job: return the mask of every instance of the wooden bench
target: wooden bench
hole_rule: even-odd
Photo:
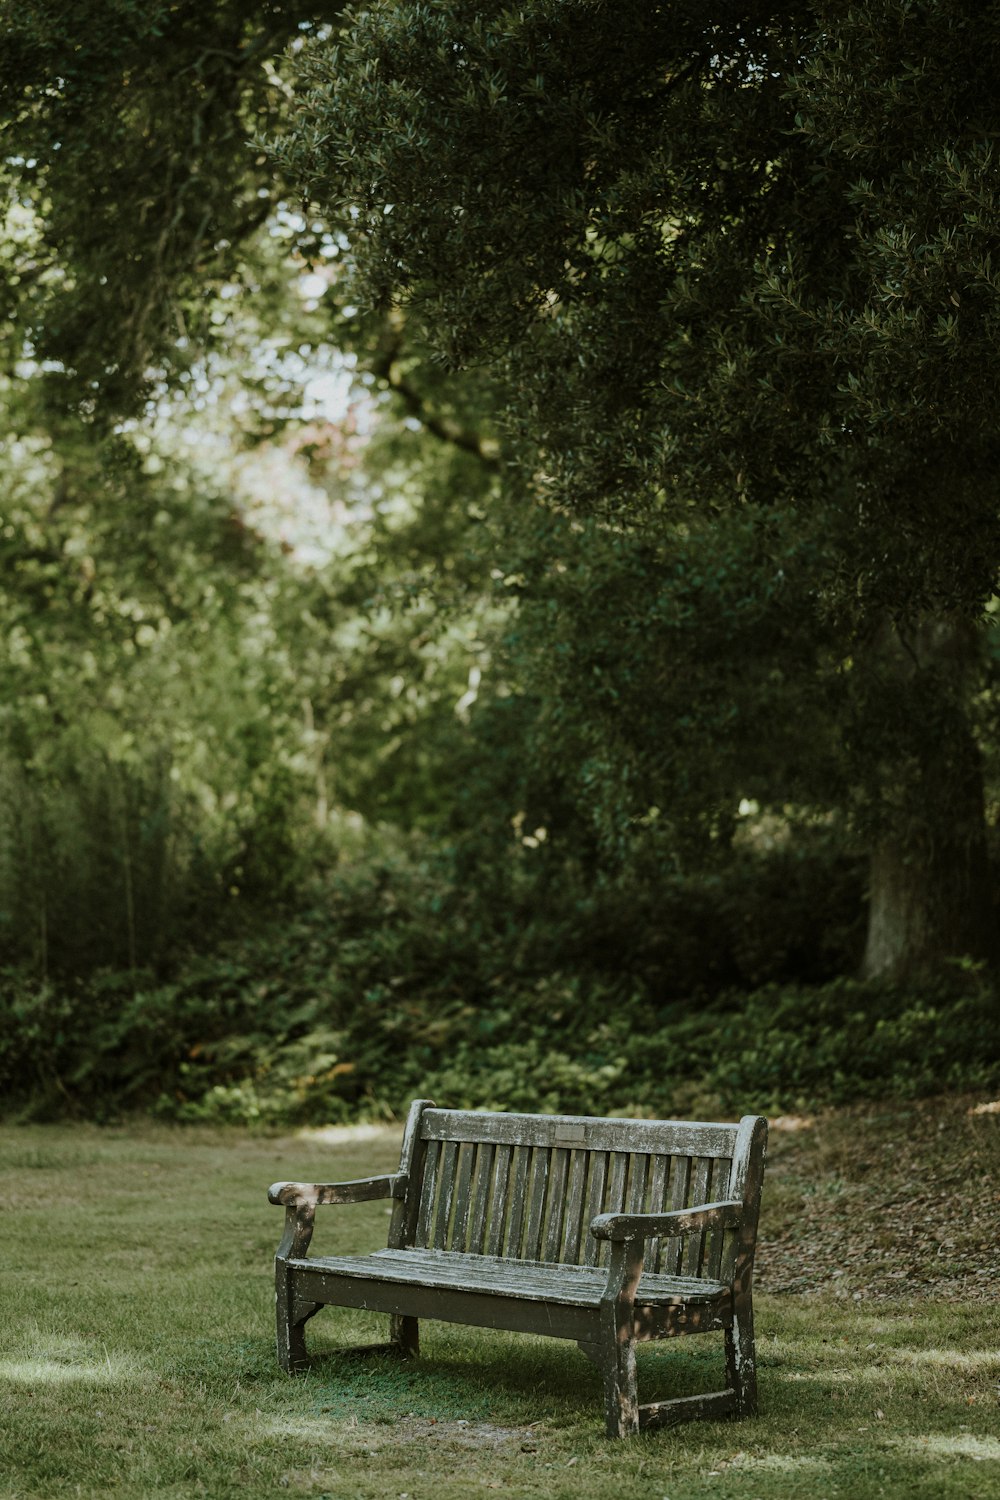
[[[752,1304],[752,1273],[767,1131],[766,1119],[746,1115],[738,1125],[451,1111],[420,1099],[409,1110],[398,1173],[335,1184],[278,1183],[269,1189],[269,1200],[286,1208],[285,1232],[276,1256],[278,1362],[289,1372],[305,1367],[304,1323],[326,1303],[390,1314],[390,1343],[379,1347],[412,1357],[418,1353],[418,1319],[429,1318],[574,1339],[604,1373],[607,1432],[611,1437],[690,1419],[752,1415],[757,1403]],[[717,1330],[725,1333],[726,1389],[640,1406],[636,1388],[635,1342]],[[392,1200],[387,1248],[368,1255],[307,1257],[317,1206],[375,1200]]]

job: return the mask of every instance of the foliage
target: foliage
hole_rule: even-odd
[[[855,608],[981,607],[993,584],[997,538],[988,475],[993,467],[997,292],[991,261],[996,167],[990,139],[996,23],[965,4],[755,6],[750,13],[680,4],[668,16],[647,6],[571,8],[541,0],[517,12],[455,0],[418,7],[379,0],[343,39],[316,38],[303,52],[306,105],[273,153],[349,233],[360,287],[375,303],[400,295],[422,316],[435,346],[455,360],[517,361],[506,413],[533,455],[544,452],[545,489],[578,510],[583,500],[633,521],[639,505],[661,524],[664,506],[790,503],[839,515],[844,574],[864,585]],[[943,521],[937,501],[945,472],[951,504]],[[897,547],[883,560],[880,540],[893,524]]]
[[[502,394],[500,417],[521,501],[640,533],[668,576],[674,560],[726,550],[743,519],[770,513],[778,536],[825,549],[788,629],[767,643],[768,668],[792,671],[803,697],[820,654],[843,678],[837,715],[846,805],[873,857],[869,969],[897,971],[964,949],[986,954],[992,934],[978,750],[970,731],[971,702],[982,683],[983,642],[976,629],[994,589],[1000,550],[995,491],[998,292],[995,259],[997,19],[951,3],[720,7],[568,6],[540,0],[519,9],[446,0],[420,7],[378,0],[340,38],[314,37],[298,61],[307,96],[296,120],[272,145],[272,155],[346,236],[359,302],[403,305],[445,362],[488,369]],[[701,729],[699,769],[756,747],[750,723],[725,724],[689,685],[686,711]],[[732,597],[709,588],[693,598],[693,638],[711,661],[720,620],[735,633],[742,622]],[[621,682],[622,746],[606,735],[597,761],[609,768],[611,804],[634,759],[635,698]],[[619,574],[616,604],[634,573]]]
[[[492,606],[482,600],[485,560],[466,515],[484,481],[474,460],[408,432],[381,434],[385,410],[362,388],[334,421],[315,415],[313,359],[331,359],[322,322],[302,323],[301,266],[281,218],[244,250],[243,270],[255,296],[219,295],[212,303],[231,339],[227,356],[210,348],[146,414],[109,434],[75,418],[54,422],[36,362],[0,386],[0,400],[19,436],[0,458],[7,496],[0,540],[5,569],[0,615],[8,650],[0,662],[0,931],[5,956],[43,976],[83,974],[99,966],[150,969],[197,929],[205,942],[244,906],[279,901],[312,869],[323,869],[356,844],[366,819],[419,824],[437,812],[439,776],[468,734],[455,709],[487,648],[482,638]],[[447,553],[453,603],[446,607],[441,552]],[[311,341],[281,357],[293,335]]]
[[[0,7],[5,43],[0,71],[0,108],[6,123],[5,175],[22,205],[32,205],[39,221],[39,241],[14,255],[1,314],[44,367],[46,392],[55,416],[109,417],[141,410],[158,374],[185,369],[193,352],[223,336],[205,289],[219,287],[232,273],[232,252],[267,219],[281,188],[245,148],[250,130],[275,122],[287,108],[287,89],[275,67],[285,42],[336,17],[340,7],[317,0],[305,7],[280,0],[227,0],[207,8],[194,0],[149,4],[128,0],[82,0],[68,13],[41,0],[18,0]]]
[[[885,1095],[911,1097],[946,1088],[991,1087],[1000,1076],[1000,1055],[983,1044],[997,1000],[993,981],[973,968],[921,990],[829,978],[844,961],[831,952],[825,981],[809,987],[793,981],[803,962],[792,946],[803,934],[779,928],[794,865],[786,851],[743,855],[751,863],[722,888],[677,887],[652,941],[642,948],[642,922],[621,890],[581,911],[532,910],[538,886],[528,880],[489,921],[475,894],[459,897],[447,869],[397,855],[342,873],[304,909],[178,967],[168,982],[151,974],[104,973],[55,990],[8,972],[2,988],[3,1083],[11,1099],[37,1115],[76,1110],[104,1116],[153,1105],[169,1118],[279,1124],[386,1117],[422,1091],[465,1106],[669,1113],[756,1108],[775,1110]],[[826,856],[800,891],[803,921],[834,873]],[[635,933],[640,951],[625,970],[616,956]],[[573,943],[581,927],[592,935],[593,948],[581,954]],[[747,888],[760,891],[756,911],[745,901]]]

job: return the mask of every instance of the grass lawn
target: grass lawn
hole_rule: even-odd
[[[385,1130],[366,1139],[262,1138],[221,1131],[37,1126],[0,1128],[0,1204],[3,1232],[0,1304],[0,1495],[9,1500],[94,1496],[255,1497],[288,1495],[433,1500],[504,1490],[513,1496],[777,1499],[834,1496],[992,1497],[1000,1493],[1000,1306],[982,1281],[962,1291],[961,1201],[973,1177],[995,1189],[1000,1165],[1000,1114],[969,1123],[955,1181],[929,1196],[958,1236],[943,1258],[934,1235],[944,1281],[892,1271],[894,1239],[868,1235],[881,1279],[867,1277],[863,1246],[837,1238],[894,1175],[902,1116],[843,1116],[809,1123],[797,1135],[777,1133],[763,1210],[758,1332],[762,1416],[746,1423],[700,1423],[613,1444],[604,1438],[599,1376],[572,1344],[425,1323],[419,1363],[344,1359],[336,1348],[383,1338],[379,1318],[330,1308],[309,1325],[312,1349],[326,1352],[305,1378],[280,1375],[272,1351],[271,1260],[283,1218],[264,1198],[270,1180],[360,1177],[395,1165],[399,1137]],[[721,1335],[641,1352],[641,1400],[721,1385]],[[376,1248],[385,1241],[386,1205],[321,1210],[315,1250]],[[903,1207],[899,1214],[907,1254],[926,1265],[925,1249]],[[840,1243],[846,1264],[825,1265],[816,1241]],[[929,1140],[954,1139],[923,1110]],[[768,1291],[768,1236],[775,1250],[773,1284],[797,1289]],[[947,1120],[966,1116],[943,1100]],[[955,1214],[940,1211],[950,1192]]]

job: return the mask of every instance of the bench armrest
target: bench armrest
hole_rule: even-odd
[[[290,1207],[356,1203],[386,1198],[400,1198],[404,1195],[407,1181],[405,1174],[390,1174],[381,1176],[338,1183],[310,1184],[295,1182],[281,1182],[273,1184],[268,1191],[268,1199],[274,1205]]]
[[[689,1208],[659,1213],[607,1213],[596,1216],[591,1222],[590,1232],[598,1238],[618,1242],[625,1242],[657,1236],[670,1236],[703,1230],[737,1227],[743,1215],[743,1204],[737,1200],[728,1200]]]
[[[276,1254],[279,1261],[305,1258],[311,1240],[317,1206],[327,1204],[348,1204],[388,1198],[403,1198],[408,1180],[406,1174],[399,1173],[345,1182],[326,1184],[309,1184],[293,1182],[275,1183],[268,1191],[269,1202],[286,1208],[284,1233]]]

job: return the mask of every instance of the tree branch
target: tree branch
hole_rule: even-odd
[[[410,412],[426,430],[439,439],[471,454],[492,472],[499,472],[501,466],[499,446],[496,442],[462,426],[442,413],[435,411],[432,406],[400,370],[399,361],[403,345],[402,327],[391,321],[371,367],[374,374],[386,381],[390,388],[401,397]]]

